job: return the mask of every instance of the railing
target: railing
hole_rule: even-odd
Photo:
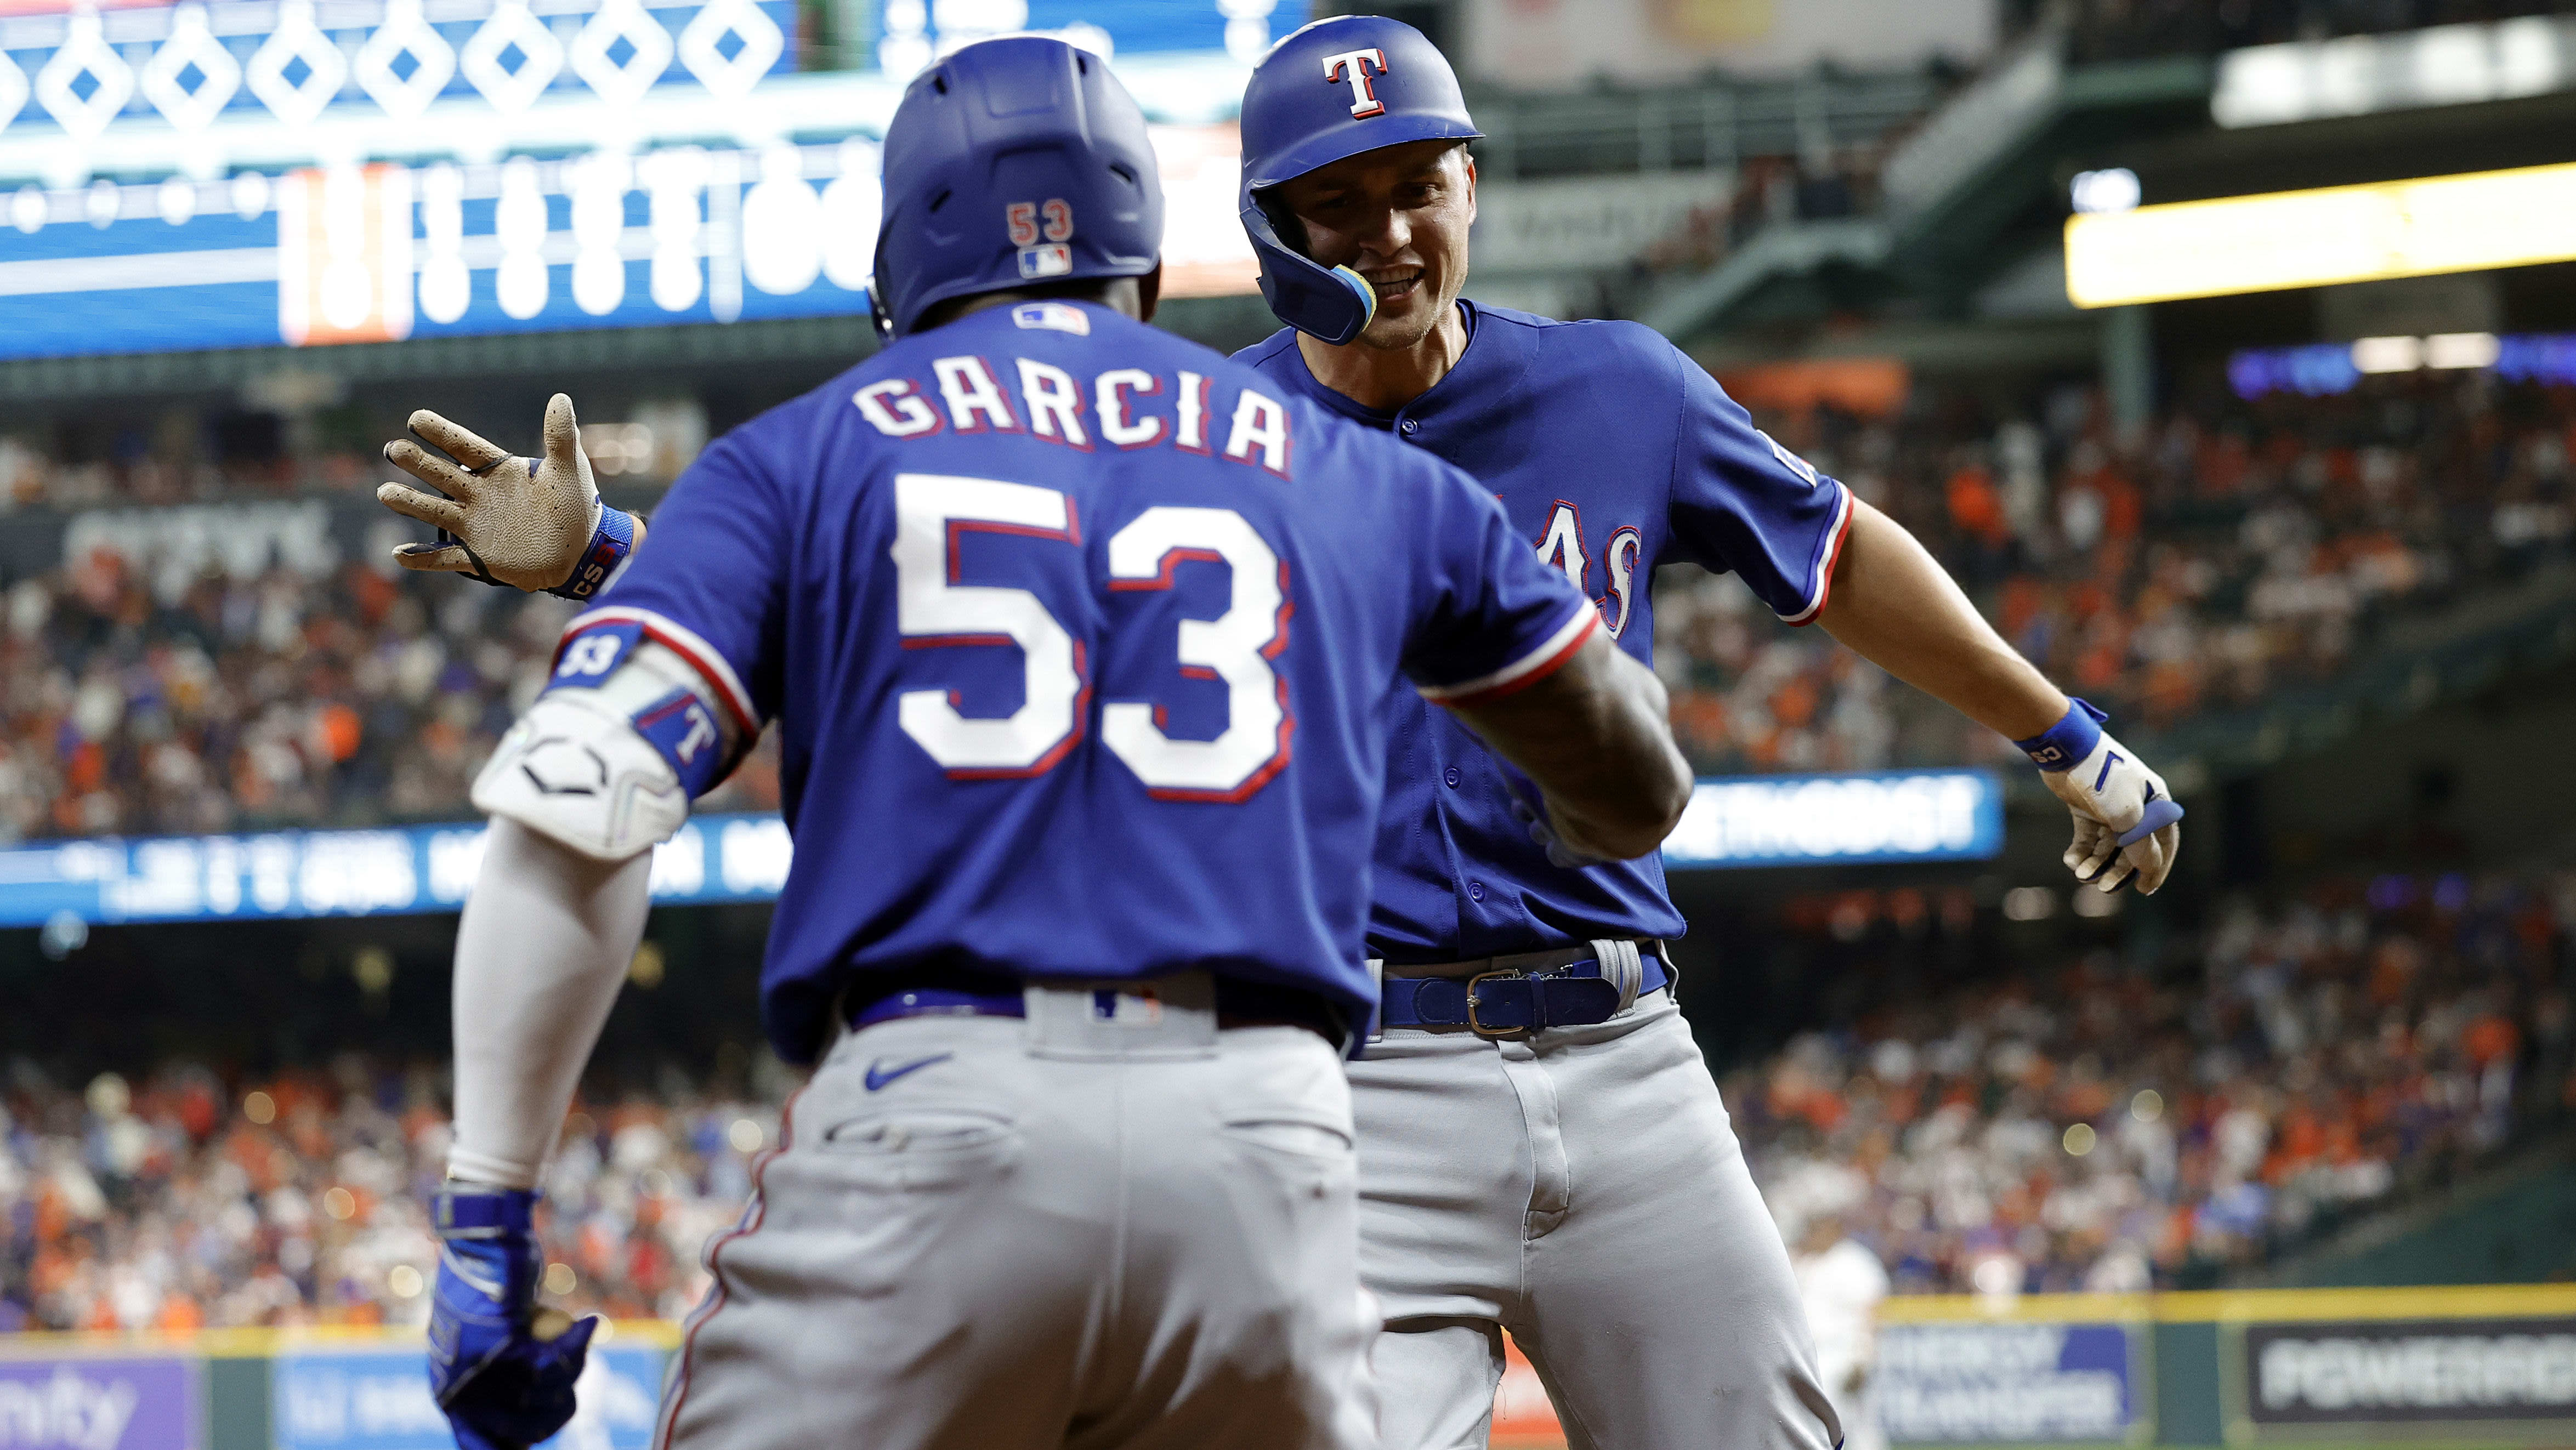
[[[1530,180],[1559,176],[1656,172],[1692,168],[1731,168],[1747,157],[1793,155],[1876,143],[1936,105],[1944,87],[1925,71],[1862,76],[1813,73],[1782,80],[1720,81],[1672,89],[1477,96],[1470,105],[1487,138],[1476,148],[1485,179]]]

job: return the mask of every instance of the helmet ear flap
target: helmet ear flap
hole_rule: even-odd
[[[1375,288],[1348,265],[1327,269],[1284,241],[1272,220],[1272,207],[1256,196],[1239,213],[1260,264],[1260,288],[1273,313],[1293,328],[1330,345],[1342,345],[1354,340],[1375,316]]]

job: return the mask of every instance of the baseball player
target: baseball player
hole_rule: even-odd
[[[445,1243],[431,1329],[432,1383],[463,1447],[530,1446],[563,1426],[592,1325],[534,1308],[533,1187],[644,923],[650,850],[774,719],[796,856],[777,908],[761,984],[764,1028],[783,1057],[821,1062],[786,1116],[742,1222],[707,1250],[715,1285],[676,1358],[657,1442],[702,1450],[760,1447],[1330,1447],[1371,1440],[1364,1356],[1378,1323],[1357,1280],[1351,1120],[1339,1059],[1379,1000],[1363,951],[1368,859],[1392,726],[1406,699],[1437,698],[1517,766],[1530,828],[1571,860],[1652,851],[1690,792],[1652,673],[1614,648],[1592,605],[1533,557],[1492,498],[1454,468],[1353,427],[1216,354],[1151,329],[1163,204],[1142,112],[1094,56],[1024,36],[962,48],[912,83],[888,131],[876,305],[890,344],[863,366],[719,440],[670,491],[655,537],[605,582],[541,570],[600,602],[568,626],[547,689],[501,743],[473,792],[493,827],[457,943],[455,1143],[434,1219]],[[555,400],[540,463],[427,419],[465,468],[401,443],[388,456],[452,498],[398,491],[394,501],[451,529],[476,573],[514,572],[602,527],[566,399]]]
[[[1826,1447],[1840,1439],[1782,1244],[1750,1179],[1712,1080],[1673,1001],[1662,942],[1684,930],[1655,858],[1583,866],[1533,840],[1514,803],[1510,768],[1434,711],[1408,707],[1377,839],[1369,943],[1384,964],[1383,1038],[1351,1070],[1361,1147],[1363,1272],[1390,1320],[1375,1357],[1388,1447],[1434,1450],[1483,1445],[1507,1328],[1540,1372],[1576,1449]],[[1283,40],[1255,69],[1244,100],[1242,218],[1261,260],[1264,292],[1288,329],[1238,355],[1284,391],[1461,466],[1501,498],[1524,539],[1592,599],[1623,650],[1650,659],[1652,570],[1681,559],[1736,574],[1788,624],[1811,624],[2023,746],[2074,814],[2068,866],[2103,889],[2162,884],[2178,845],[2179,808],[2153,772],[2004,643],[1907,532],[1753,427],[1706,373],[1651,330],[1615,321],[1566,324],[1461,299],[1476,201],[1475,130],[1447,61],[1412,28],[1380,17],[1319,20]],[[1608,1001],[1590,990],[1595,975],[1636,983]],[[1495,1011],[1496,999],[1538,1004],[1526,1018]]]
[[[1825,1447],[1839,1438],[1782,1245],[1749,1178],[1714,1085],[1675,1005],[1662,941],[1683,931],[1655,860],[1590,864],[1530,817],[1512,770],[1434,710],[1405,704],[1376,843],[1368,942],[1383,964],[1382,1037],[1350,1071],[1360,1135],[1362,1266],[1391,1330],[1374,1352],[1385,1444],[1400,1450],[1483,1445],[1507,1327],[1538,1367],[1577,1450],[1656,1450],[1666,1446]],[[1679,559],[1735,572],[1789,623],[1811,623],[2024,746],[2074,818],[2067,866],[2102,889],[2159,887],[2177,851],[2180,809],[2155,773],[2002,642],[1906,531],[1770,439],[1694,364],[1651,331],[1621,323],[1566,324],[1461,300],[1476,173],[1463,145],[1477,135],[1445,58],[1412,28],[1379,17],[1322,20],[1284,39],[1256,70],[1245,98],[1243,214],[1282,333],[1240,355],[1282,391],[1463,467],[1502,500],[1522,538],[1591,598],[1623,651],[1650,658],[1652,568]],[[551,549],[523,547],[541,510],[507,463],[492,486],[441,513],[406,509],[465,541],[417,549],[407,567],[475,571],[474,556],[508,552],[524,586],[573,580],[632,526],[566,506]]]

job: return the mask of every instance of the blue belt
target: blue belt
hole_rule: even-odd
[[[1618,1014],[1622,1006],[1619,985],[1603,977],[1598,959],[1584,958],[1545,971],[1491,970],[1464,977],[1384,977],[1381,988],[1380,1027],[1468,1027],[1482,1038],[1519,1038],[1547,1028],[1599,1024]],[[1671,975],[1657,954],[1642,952],[1640,997],[1671,985]]]

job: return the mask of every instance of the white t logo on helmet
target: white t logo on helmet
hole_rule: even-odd
[[[1386,106],[1375,94],[1368,70],[1372,65],[1380,76],[1387,73],[1385,54],[1379,47],[1340,53],[1324,57],[1324,77],[1327,83],[1347,82],[1351,87],[1353,99],[1350,111],[1353,118],[1365,118],[1385,114]]]

